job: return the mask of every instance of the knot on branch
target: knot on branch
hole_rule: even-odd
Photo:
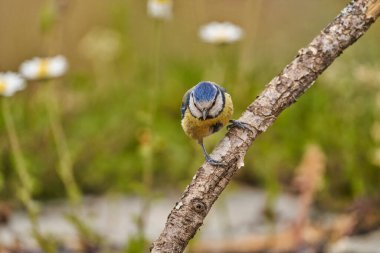
[[[191,206],[194,211],[200,214],[205,213],[207,209],[207,205],[200,199],[198,198],[194,198],[196,199],[191,200]]]

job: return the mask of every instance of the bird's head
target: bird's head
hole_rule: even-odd
[[[224,105],[224,96],[223,92],[220,87],[211,82],[205,81],[197,84],[193,89],[190,94],[189,107],[191,114],[195,117],[199,119],[205,120],[208,118],[213,118],[220,114],[223,109]]]

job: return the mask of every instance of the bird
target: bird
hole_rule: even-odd
[[[231,95],[227,93],[226,89],[215,83],[210,81],[200,81],[198,84],[191,88],[184,94],[181,105],[181,125],[186,135],[198,141],[201,147],[206,160],[210,165],[221,166],[224,164],[220,161],[214,160],[207,152],[204,146],[203,141],[204,138],[222,129],[226,124],[231,123],[227,128],[236,127],[250,130],[243,122],[236,120],[231,120],[233,113],[233,104]]]

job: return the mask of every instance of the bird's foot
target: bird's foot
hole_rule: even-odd
[[[230,130],[230,129],[235,127],[245,130],[249,131],[253,133],[253,132],[250,128],[248,123],[247,125],[247,123],[236,120],[231,120],[229,121],[231,124],[227,126],[227,129]]]
[[[205,158],[207,162],[211,165],[216,166],[224,167],[226,164],[223,163],[223,162],[212,159],[210,156],[206,156]]]

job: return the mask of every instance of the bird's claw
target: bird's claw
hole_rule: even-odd
[[[207,155],[206,160],[210,165],[223,167],[227,164],[225,164],[223,162],[212,159],[209,155],[208,157]]]
[[[245,130],[249,131],[253,133],[253,132],[250,128],[248,123],[247,125],[247,123],[236,120],[231,120],[229,121],[231,124],[227,126],[227,129],[230,130],[230,129],[235,127]]]

